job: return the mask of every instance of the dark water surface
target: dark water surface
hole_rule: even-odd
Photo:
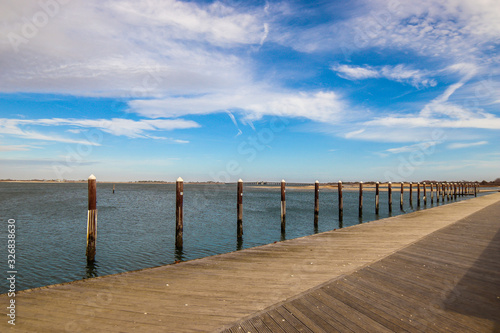
[[[404,211],[399,208],[399,185],[393,189],[393,213],[389,215],[386,192],[380,193],[380,211],[377,217],[374,212],[375,193],[369,190],[364,192],[364,212],[362,218],[358,218],[358,191],[344,191],[344,213],[342,223],[339,224],[337,191],[332,189],[320,189],[320,202],[319,225],[315,231],[313,210],[314,190],[287,188],[287,205],[286,234],[282,235],[280,229],[280,189],[244,187],[243,218],[244,234],[242,242],[238,242],[236,236],[236,185],[184,185],[184,246],[182,252],[176,251],[174,246],[175,228],[175,185],[165,184],[116,184],[116,194],[112,193],[112,184],[97,184],[98,229],[96,262],[91,266],[87,265],[86,256],[87,184],[63,183],[0,183],[0,247],[3,253],[3,275],[7,277],[7,251],[8,219],[15,219],[16,231],[16,288],[19,290],[173,263],[177,260],[189,260],[299,237],[409,212],[419,209],[416,205],[416,189],[414,189],[413,207],[409,207],[408,192],[406,188]],[[435,200],[425,206],[422,199],[420,210],[438,205]],[[8,283],[0,284],[0,293],[8,292]],[[452,202],[469,198],[464,196],[446,202]]]

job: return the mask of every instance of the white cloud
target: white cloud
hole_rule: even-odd
[[[164,139],[172,140],[179,143],[185,143],[186,141],[162,137],[157,137],[147,134],[148,132],[161,131],[167,131],[179,129],[195,128],[201,126],[193,121],[178,119],[165,119],[143,120],[136,121],[128,119],[112,118],[114,119],[63,119],[59,118],[47,119],[12,119],[0,118],[0,134],[4,134],[27,139],[62,142],[99,146],[101,143],[89,140],[64,137],[54,133],[46,134],[30,130],[22,129],[26,126],[32,127],[37,126],[51,127],[68,126],[82,128],[94,128],[116,136],[125,136],[131,138],[141,138]]]
[[[479,142],[465,143],[453,143],[448,145],[447,147],[450,149],[459,149],[473,147],[477,146],[484,145],[488,144],[488,141],[477,141]]]
[[[361,0],[349,9],[349,16],[342,20],[333,21],[307,27],[300,26],[294,29],[287,26],[283,27],[280,35],[274,37],[274,41],[292,47],[298,51],[311,53],[328,51],[349,61],[366,51],[379,51],[381,55],[402,51],[410,56],[417,55],[431,57],[444,63],[462,61],[485,63],[495,54],[490,51],[497,45],[500,28],[498,17],[500,10],[500,2],[495,0],[437,0],[409,1]],[[299,7],[289,15],[301,18],[303,10]],[[328,4],[316,9],[328,12]],[[337,15],[334,8],[331,15]]]
[[[193,97],[174,97],[151,100],[134,100],[129,103],[131,111],[146,117],[177,117],[192,114],[205,114],[223,112],[227,110],[238,111],[250,120],[258,119],[266,115],[273,115],[289,117],[300,117],[321,122],[336,122],[348,108],[340,97],[334,92],[322,91],[312,93],[274,92],[262,88],[235,92],[231,94],[210,94]]]
[[[332,66],[332,70],[337,72],[340,77],[351,80],[356,80],[372,78],[377,78],[381,77],[381,76],[379,71],[369,67],[364,67],[344,65],[335,65],[337,66]]]
[[[32,146],[24,145],[0,145],[0,151],[4,152],[9,151],[27,151],[31,150]]]
[[[450,85],[438,96],[425,105],[417,114],[402,115],[392,115],[381,117],[365,122],[363,126],[374,127],[381,126],[387,128],[462,128],[485,129],[496,130],[500,129],[500,117],[492,113],[490,113],[478,108],[470,108],[449,101],[451,96],[458,90],[464,86],[467,82],[476,72],[476,67],[468,64],[460,64],[450,67],[453,71],[457,71],[463,75],[459,81]]]
[[[420,87],[435,86],[437,83],[435,79],[428,78],[429,72],[409,68],[402,64],[394,66],[380,66],[376,67],[368,66],[362,67],[358,66],[340,65],[332,66],[332,70],[337,72],[340,77],[350,80],[359,80],[373,78],[384,78],[395,81],[410,84],[418,88]]]
[[[420,151],[425,150],[429,148],[438,144],[440,142],[434,141],[430,141],[428,142],[424,142],[411,145],[403,146],[404,147],[392,148],[384,151],[393,154],[405,153],[415,151]]]
[[[27,1],[5,2],[0,3],[0,15],[4,18],[0,27],[0,92],[30,92],[70,94],[90,96],[121,96],[146,97],[164,94],[189,94],[230,88],[251,82],[250,64],[241,53],[241,47],[261,45],[269,32],[269,27],[263,19],[263,8],[247,9],[235,9],[219,2],[208,4],[170,0],[166,1],[152,0],[138,2],[129,0],[111,1],[92,1],[73,0],[65,5],[61,5],[46,25],[36,29],[33,36],[25,34],[25,19],[29,21],[36,13],[46,14],[38,2]],[[23,39],[22,43],[10,43],[8,38],[16,35]]]

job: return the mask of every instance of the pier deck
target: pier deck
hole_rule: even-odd
[[[20,332],[82,332],[89,331],[114,332],[182,332],[226,330],[232,332],[357,331],[467,331],[494,332],[499,330],[500,192],[490,195],[325,233],[182,263],[24,291],[16,295],[16,327],[7,324],[6,306],[1,306],[4,319],[0,321],[0,332],[9,328]],[[0,304],[7,305],[8,297],[0,294]]]

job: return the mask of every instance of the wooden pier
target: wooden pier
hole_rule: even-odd
[[[0,295],[4,320],[0,320],[0,331],[39,332],[183,332],[206,331],[245,332],[330,332],[339,331],[372,332],[408,331],[457,332],[499,332],[500,325],[500,192],[485,196],[342,229],[216,256],[181,263],[23,291],[16,294],[16,326],[9,325],[6,308],[9,301],[7,294]]]

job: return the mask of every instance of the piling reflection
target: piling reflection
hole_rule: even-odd
[[[98,267],[97,261],[93,260],[95,261],[87,261],[85,279],[92,278],[99,276],[98,273]]]
[[[184,261],[185,257],[185,255],[183,249],[181,248],[176,247],[175,250],[175,261]]]

